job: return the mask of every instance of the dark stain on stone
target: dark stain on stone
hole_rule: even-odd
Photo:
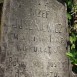
[[[21,4],[19,4],[19,8],[21,8]]]
[[[1,46],[0,48],[0,55],[1,53]]]
[[[1,68],[0,66],[0,77],[4,77],[4,68]]]
[[[3,63],[5,61],[6,55],[7,44],[5,43],[3,43],[3,48],[4,49],[0,48],[1,52],[0,50],[0,54],[1,58],[0,56],[0,62]]]
[[[0,61],[1,65],[5,60],[6,54],[6,52],[2,52],[1,47],[0,48]]]
[[[37,5],[42,5],[40,3]]]
[[[0,59],[0,63],[3,63],[4,62],[6,57],[6,53],[5,52],[1,52],[0,57],[1,55]]]

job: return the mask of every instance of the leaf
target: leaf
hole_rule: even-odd
[[[72,44],[71,49],[75,48],[75,44]]]
[[[72,18],[71,14],[69,13],[67,13],[67,16],[68,20],[71,20]]]
[[[73,38],[74,37],[70,36],[70,42],[73,43]]]
[[[70,54],[71,53],[73,54],[77,52],[75,48],[73,48],[70,50]]]
[[[67,0],[66,3],[68,7],[68,8],[72,8],[73,4],[73,1],[71,0]]]
[[[70,36],[70,40],[71,44],[75,43],[77,39],[76,35],[72,33],[72,36]]]
[[[77,60],[76,58],[74,64],[77,65]]]
[[[72,53],[68,52],[66,54],[70,59],[70,57],[73,58],[74,57]]]
[[[75,31],[77,28],[77,24],[75,24],[74,27]]]

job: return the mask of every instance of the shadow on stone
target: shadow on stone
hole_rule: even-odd
[[[65,0],[56,0],[59,2],[63,4],[64,5],[65,4]]]
[[[0,66],[0,77],[4,77],[4,68],[1,68]]]
[[[72,70],[76,75],[77,73],[77,65],[73,65]]]
[[[6,56],[6,52],[1,52],[1,46],[0,48],[0,63],[2,64],[5,60]]]

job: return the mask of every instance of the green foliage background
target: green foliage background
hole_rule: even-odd
[[[67,15],[69,28],[70,44],[69,42],[70,46],[70,52],[69,50],[66,54],[69,58],[71,62],[71,64],[74,66],[72,68],[73,72],[77,73],[77,4],[73,2],[75,1],[72,0],[66,0],[67,8]]]

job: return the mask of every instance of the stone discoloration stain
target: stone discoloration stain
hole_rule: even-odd
[[[3,69],[0,65],[0,77],[4,77],[4,67]]]

